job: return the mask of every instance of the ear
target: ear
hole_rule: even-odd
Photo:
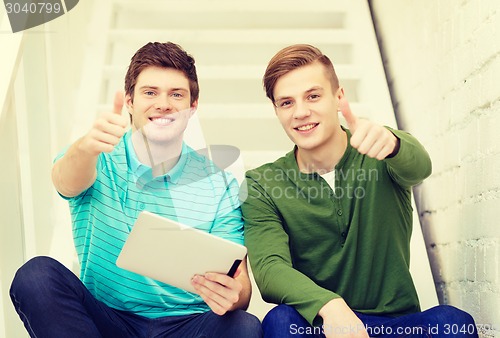
[[[130,94],[126,94],[125,97],[125,103],[128,109],[131,109],[133,106],[133,100]]]
[[[344,90],[344,88],[340,86],[336,91],[335,94],[335,96],[339,101],[343,99],[345,95]]]
[[[190,117],[196,112],[198,105],[198,100],[195,100],[191,105],[190,110],[190,114],[189,118]]]

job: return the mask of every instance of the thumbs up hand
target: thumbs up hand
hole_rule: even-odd
[[[103,152],[111,152],[118,143],[123,135],[125,134],[129,119],[121,114],[124,103],[123,93],[119,91],[115,95],[113,107],[113,112],[102,113],[95,121],[91,129],[82,139],[80,143],[80,149],[92,155],[97,155]]]
[[[339,108],[343,115],[352,134],[350,141],[351,145],[361,153],[381,161],[389,156],[394,156],[399,149],[399,140],[393,133],[383,126],[376,124],[368,120],[357,117],[351,110],[348,102],[344,96],[340,101],[340,105]]]

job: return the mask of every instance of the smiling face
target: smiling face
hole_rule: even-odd
[[[275,111],[280,122],[288,136],[297,146],[300,151],[314,152],[319,151],[333,142],[335,134],[341,131],[338,115],[339,100],[344,96],[343,88],[332,89],[332,83],[323,65],[317,61],[295,69],[280,77],[276,82],[273,93],[275,100]]]
[[[138,77],[134,90],[133,99],[131,95],[126,94],[126,103],[132,118],[132,127],[134,131],[139,130],[147,137],[148,141],[158,143],[181,143],[184,131],[186,129],[189,119],[197,108],[197,101],[190,103],[191,95],[190,91],[189,80],[182,71],[171,68],[163,68],[151,66],[142,70]]]

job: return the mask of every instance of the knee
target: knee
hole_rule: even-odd
[[[478,333],[477,331],[473,317],[468,313],[453,306],[447,305],[439,305],[429,310],[424,312],[426,314],[424,318],[430,326],[438,326],[447,329],[460,330],[464,330],[472,334]]]
[[[235,335],[237,331],[238,337],[251,338],[258,338],[262,337],[262,326],[260,320],[255,316],[243,310],[236,310],[229,313],[230,319],[231,319],[229,323],[226,323],[226,331],[231,332],[231,327],[227,325],[233,324]]]
[[[449,305],[439,305],[440,312],[440,316],[444,322],[447,322],[451,324],[462,324],[464,325],[475,324],[473,317],[468,313],[453,306]]]
[[[282,304],[275,307],[268,312],[263,320],[262,325],[265,331],[270,329],[274,330],[278,329],[279,330],[287,329],[293,324],[298,324],[307,325],[306,321],[297,311],[293,306]]]
[[[16,296],[24,295],[28,296],[32,295],[36,296],[40,290],[41,287],[46,286],[55,267],[61,263],[58,262],[50,257],[40,256],[31,259],[18,269],[12,282],[10,290],[11,295],[18,295]]]
[[[243,325],[244,327],[253,328],[260,328],[261,324],[259,319],[257,317],[250,313],[244,310],[235,310],[237,311],[232,311],[231,313],[236,320],[234,321],[239,323],[239,325]]]

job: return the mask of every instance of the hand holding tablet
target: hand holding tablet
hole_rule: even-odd
[[[195,229],[174,221],[143,210],[138,217],[130,234],[117,260],[116,265],[122,268],[163,282],[190,292],[196,292],[190,280],[196,275],[203,275],[208,272],[214,272],[226,274],[232,277],[241,262],[245,258],[247,251],[246,247],[200,230]]]

